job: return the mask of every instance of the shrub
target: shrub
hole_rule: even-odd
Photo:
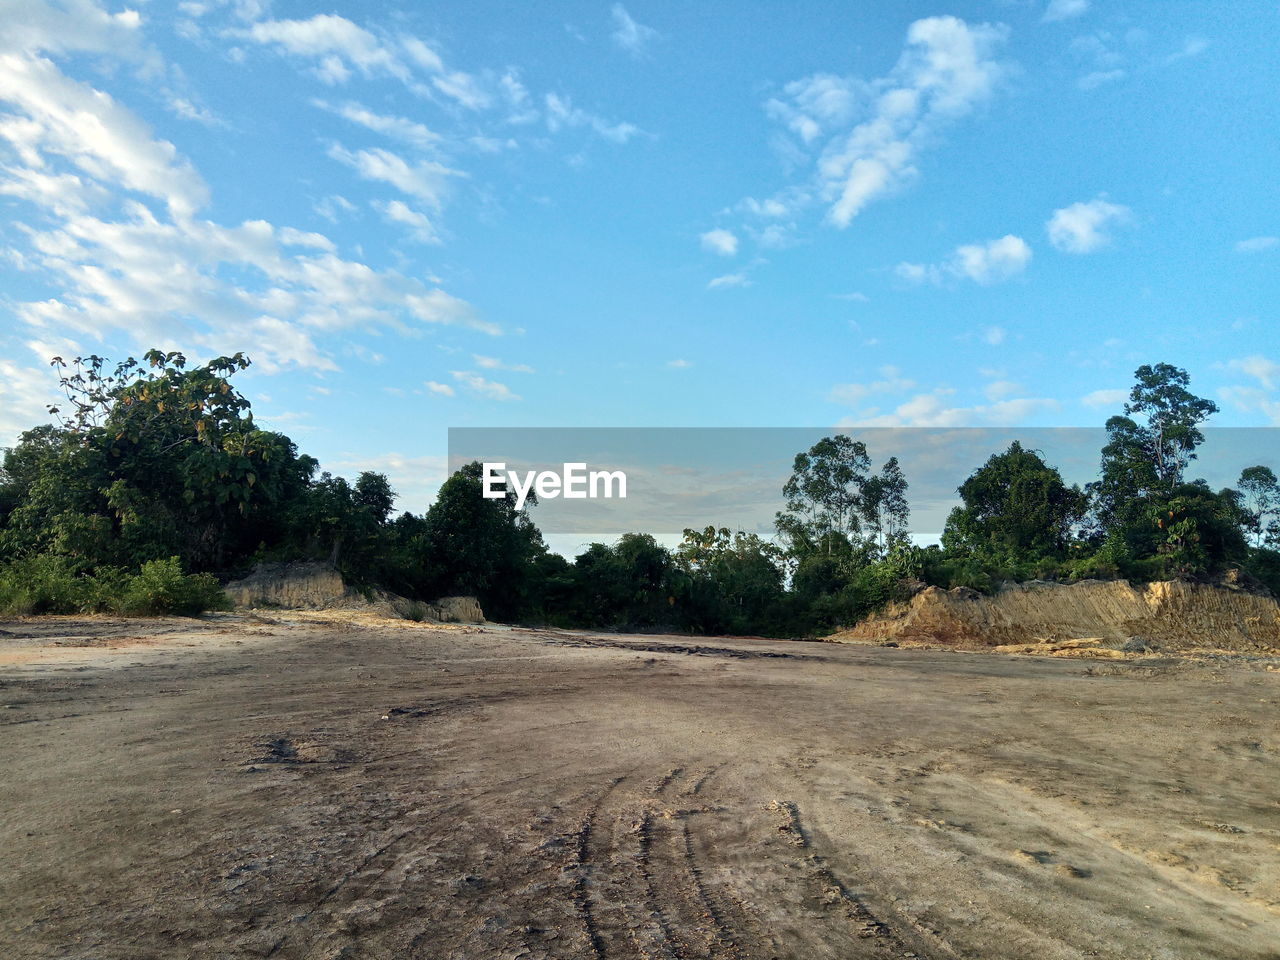
[[[230,604],[215,577],[209,574],[183,575],[179,559],[175,556],[162,560],[155,560],[143,564],[138,575],[132,578],[124,590],[122,608],[125,613],[155,615],[168,613],[192,616],[207,610],[227,609]]]
[[[92,591],[91,585],[78,575],[66,558],[49,555],[39,555],[8,564],[0,574],[0,610],[9,616],[51,613],[79,613]]]

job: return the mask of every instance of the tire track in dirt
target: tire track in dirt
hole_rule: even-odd
[[[856,891],[849,882],[839,876],[824,855],[814,849],[816,845],[814,834],[805,822],[799,804],[789,800],[775,800],[764,806],[779,818],[778,831],[787,837],[796,849],[816,899],[826,908],[843,905],[851,934],[856,940],[869,941],[873,955],[958,958],[958,954],[945,940],[887,900],[873,908],[867,895]],[[892,923],[885,918],[892,915]]]

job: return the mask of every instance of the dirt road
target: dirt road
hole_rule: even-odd
[[[0,624],[0,956],[7,958],[589,958],[1272,958],[1280,956],[1280,678],[1262,662],[1086,662],[808,643],[614,636],[225,617],[211,621],[47,620]]]

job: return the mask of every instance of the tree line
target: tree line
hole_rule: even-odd
[[[352,583],[428,602],[447,595],[475,595],[492,619],[584,627],[803,636],[848,623],[924,584],[988,591],[1007,580],[1213,578],[1233,569],[1248,583],[1280,591],[1280,483],[1265,464],[1245,469],[1235,488],[1218,490],[1188,475],[1215,404],[1192,393],[1186,372],[1167,364],[1140,367],[1123,413],[1108,420],[1097,480],[1071,487],[1041,453],[1014,442],[965,478],[939,545],[918,546],[910,538],[909,482],[895,456],[876,465],[865,443],[844,433],[826,437],[795,457],[771,538],[715,526],[688,531],[674,550],[644,533],[627,533],[614,543],[594,543],[571,561],[549,550],[527,511],[516,509],[514,492],[503,499],[482,498],[480,463],[468,464],[445,480],[434,503],[422,514],[394,511],[395,493],[384,474],[363,471],[352,481],[326,473],[285,434],[258,428],[248,401],[230,381],[250,363],[241,353],[191,367],[181,353],[152,351],[112,367],[97,355],[54,364],[66,401],[50,409],[55,421],[29,430],[4,454],[0,474],[0,612],[192,612],[220,605],[218,583],[263,561],[310,559],[331,563]]]

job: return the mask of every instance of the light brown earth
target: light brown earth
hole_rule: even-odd
[[[1259,958],[1280,956],[1280,678],[1271,658],[1147,659],[1099,662],[831,644],[594,635],[382,622],[339,613],[141,622],[52,618],[0,626],[0,958],[609,958]]]

